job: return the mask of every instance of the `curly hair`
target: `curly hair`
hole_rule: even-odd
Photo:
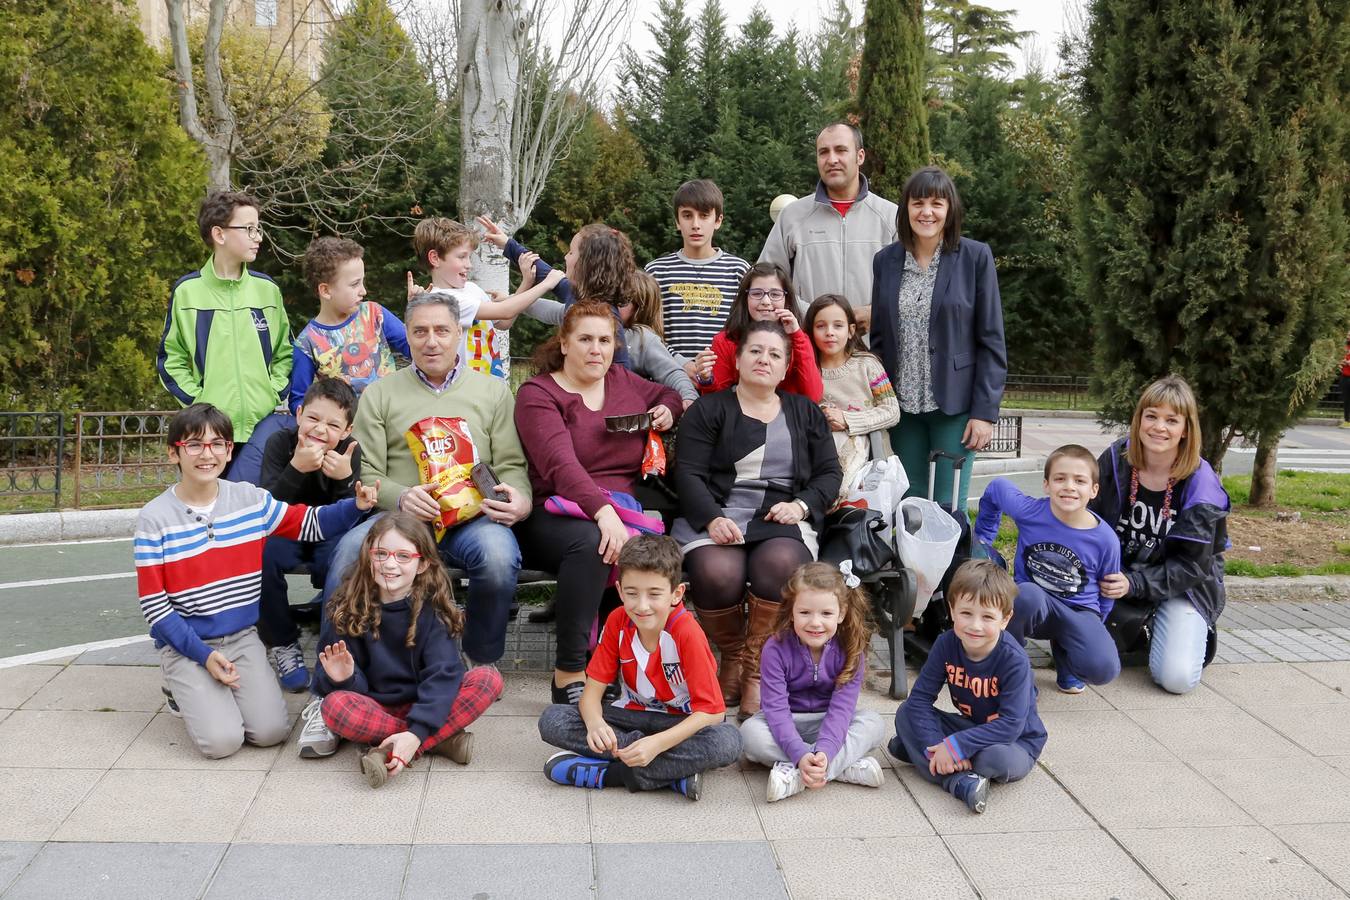
[[[236,209],[241,207],[260,208],[257,200],[248,193],[234,191],[216,191],[209,194],[202,203],[199,209],[197,220],[200,237],[208,247],[212,246],[212,231],[214,227],[227,227]]]
[[[635,269],[630,276],[625,295],[632,303],[633,311],[628,327],[644,327],[649,329],[664,341],[660,284],[655,278],[643,269]]]
[[[624,233],[602,223],[594,223],[582,227],[576,234],[577,254],[573,272],[569,269],[568,276],[574,287],[579,300],[598,300],[612,303],[624,297],[630,274],[636,267],[631,243]]]
[[[409,649],[415,645],[417,623],[424,605],[429,603],[452,636],[458,636],[463,630],[464,616],[454,601],[452,587],[428,525],[407,513],[390,511],[377,519],[364,538],[357,561],[328,602],[326,613],[339,635],[356,637],[369,633],[378,641],[382,607],[379,590],[372,568],[371,551],[382,537],[394,530],[414,545],[425,567],[415,577],[409,596],[410,622],[405,644]]]
[[[610,323],[614,336],[616,347],[618,343],[618,324],[609,305],[599,301],[577,301],[566,309],[558,332],[539,345],[533,357],[536,368],[539,373],[550,373],[560,371],[564,364],[564,355],[561,350],[562,342],[568,338],[576,328],[579,321],[585,318],[595,318],[602,319]]]
[[[868,596],[861,587],[849,588],[840,570],[832,564],[821,562],[809,562],[796,569],[788,579],[782,591],[782,598],[772,631],[781,640],[793,632],[793,609],[797,596],[806,591],[818,591],[833,594],[838,602],[841,616],[835,637],[844,653],[845,664],[835,681],[836,688],[843,687],[855,677],[859,666],[864,665],[865,657],[874,628]]]
[[[303,254],[302,269],[305,279],[311,290],[317,292],[320,284],[332,284],[341,265],[352,259],[359,259],[363,257],[364,250],[360,244],[350,239],[330,236],[323,236],[311,241]]]

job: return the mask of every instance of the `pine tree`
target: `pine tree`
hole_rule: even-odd
[[[922,0],[868,0],[864,21],[864,40],[858,96],[860,123],[866,137],[869,180],[872,190],[884,196],[897,198],[908,174],[929,161],[929,136],[924,98],[924,66],[926,46],[922,17]]]
[[[1092,6],[1082,83],[1084,118],[1078,150],[1083,175],[1078,207],[1084,295],[1097,307],[1096,387],[1106,403],[1105,416],[1124,421],[1144,384],[1171,370],[1189,379],[1201,405],[1204,456],[1217,464],[1236,433],[1259,444],[1252,500],[1273,498],[1273,465],[1266,464],[1283,431],[1326,388],[1350,317],[1347,262],[1345,99],[1350,82],[1350,7],[1339,0],[1262,0],[1160,5],[1144,0],[1096,0]]]

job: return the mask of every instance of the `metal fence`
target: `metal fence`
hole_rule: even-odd
[[[0,453],[4,467],[0,472],[0,496],[31,497],[50,495],[54,504],[59,505],[61,497],[63,465],[66,447],[65,416],[58,412],[2,412],[0,416]]]
[[[165,448],[169,421],[175,413],[171,411],[154,411],[108,412],[75,412],[75,435],[73,506],[77,508],[101,508],[119,505],[117,497],[135,491],[172,484],[176,480],[177,468],[168,461]]]
[[[1007,377],[1002,403],[1007,406],[1016,406],[1020,403],[1051,406],[1056,408],[1077,409],[1094,408],[1089,391],[1089,378],[1085,376],[1033,375],[1011,375]]]

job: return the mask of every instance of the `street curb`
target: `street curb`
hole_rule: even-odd
[[[1350,576],[1249,577],[1243,576],[1226,576],[1224,580],[1225,592],[1228,598],[1234,600],[1266,602],[1278,601],[1287,602],[1322,602],[1350,600]]]

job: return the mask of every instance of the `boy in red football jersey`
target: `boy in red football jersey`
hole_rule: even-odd
[[[640,535],[627,541],[618,557],[619,591],[624,605],[608,615],[587,671],[586,684],[578,705],[556,704],[546,708],[538,723],[542,740],[563,750],[549,758],[544,768],[547,777],[558,784],[594,788],[622,785],[633,791],[671,788],[693,800],[700,799],[702,771],[735,763],[742,751],[738,727],[725,721],[725,705],[717,681],[715,660],[703,631],[683,604],[682,559],[678,543],[666,536]],[[602,705],[603,694],[618,674],[621,694],[610,706]]]

